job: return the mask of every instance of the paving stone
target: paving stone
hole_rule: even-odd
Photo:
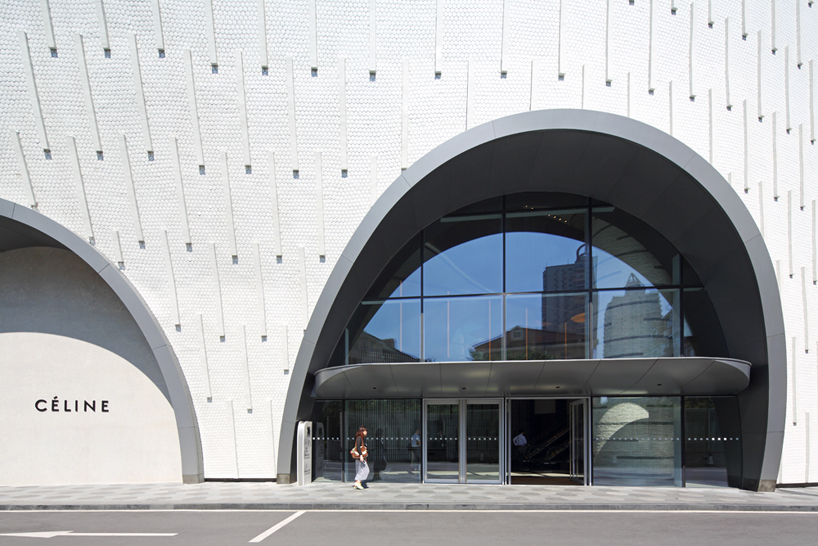
[[[306,487],[278,486],[273,483],[231,483],[207,482],[193,485],[160,484],[155,485],[14,487],[0,487],[0,510],[45,508],[52,509],[143,509],[161,507],[165,509],[390,509],[600,509],[731,510],[775,510],[818,511],[818,488],[780,489],[773,493],[757,493],[732,489],[705,489],[600,487],[568,488],[556,486],[539,486],[437,485],[433,487],[414,484],[373,484],[365,491],[350,495],[350,484],[332,483],[316,483]]]

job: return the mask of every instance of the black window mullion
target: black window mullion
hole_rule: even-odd
[[[502,237],[502,269],[501,322],[501,359],[505,361],[507,357],[506,336],[505,338],[506,328],[506,294],[507,290],[506,281],[506,218],[505,205],[506,199],[503,195],[502,200],[501,229]]]
[[[591,203],[591,197],[588,200],[588,205],[586,217],[586,229],[585,242],[587,246],[588,255],[588,259],[586,275],[586,281],[589,292],[593,287],[593,250],[592,227],[592,219],[593,209]]]
[[[592,200],[589,196],[587,204],[585,242],[588,255],[586,265],[586,279],[587,301],[586,307],[588,314],[585,321],[586,329],[585,342],[586,348],[585,353],[587,358],[593,358],[592,349],[592,341],[596,325],[594,324],[593,279],[593,254],[592,225]]]
[[[680,297],[679,300],[679,323],[678,327],[679,343],[679,355],[684,356],[685,343],[684,342],[684,326],[685,322],[684,309],[685,292],[683,287],[678,289]]]
[[[424,304],[425,292],[425,282],[424,278],[425,264],[425,251],[426,231],[424,228],[421,232],[420,243],[421,246],[420,251],[421,264],[420,279],[420,306],[421,320],[420,343],[420,361],[425,362],[425,308]]]
[[[686,416],[686,396],[681,396],[681,438],[680,437],[681,444],[681,459],[682,481],[682,487],[686,487],[686,430],[685,426]]]

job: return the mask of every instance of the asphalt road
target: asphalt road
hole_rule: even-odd
[[[654,544],[665,546],[796,545],[814,544],[818,533],[818,513],[768,512],[644,512],[608,511],[541,512],[407,511],[394,512],[358,511],[177,511],[102,511],[0,512],[0,545],[105,545],[174,546],[241,545],[249,543],[299,545],[334,545],[354,543],[357,536],[367,546],[400,545],[475,545],[544,544],[604,546]],[[40,533],[32,536],[7,536],[15,533]],[[141,536],[116,536],[135,532]]]

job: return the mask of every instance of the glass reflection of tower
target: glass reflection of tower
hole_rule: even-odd
[[[672,352],[669,343],[668,328],[669,316],[663,315],[659,292],[634,289],[644,286],[632,272],[626,285],[630,290],[625,291],[623,295],[613,297],[606,307],[604,315],[604,343],[603,358],[618,358],[656,356],[671,356]]]
[[[586,297],[573,294],[558,296],[554,293],[586,292],[590,255],[586,244],[577,248],[577,256],[574,264],[569,264],[546,267],[543,273],[542,326],[546,339],[551,340],[555,346],[559,346],[559,341],[564,340],[563,347],[572,346],[563,350],[562,358],[584,358],[586,326]]]

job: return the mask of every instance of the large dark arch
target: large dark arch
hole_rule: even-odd
[[[750,386],[739,395],[743,440],[743,489],[771,490],[775,487],[783,442],[786,400],[786,351],[782,309],[774,270],[764,241],[753,218],[730,185],[706,160],[667,133],[629,118],[588,110],[546,110],[510,116],[478,126],[440,145],[407,169],[382,195],[356,230],[333,270],[311,316],[293,369],[282,421],[278,465],[278,483],[289,483],[294,473],[294,436],[297,421],[309,419],[313,403],[311,396],[315,372],[324,367],[357,304],[388,261],[415,234],[439,218],[466,205],[495,196],[526,191],[560,191],[592,197],[611,204],[643,220],[674,244],[697,272],[709,293],[726,337],[730,357],[753,363]]]
[[[177,358],[161,327],[143,299],[127,278],[100,253],[77,235],[56,222],[28,208],[0,198],[0,252],[31,247],[52,247],[70,251],[92,268],[113,291],[130,313],[149,345],[161,372],[164,383],[156,386],[167,396],[173,408],[176,420],[182,460],[182,478],[185,483],[199,483],[203,481],[203,459],[198,425],[189,390]]]

